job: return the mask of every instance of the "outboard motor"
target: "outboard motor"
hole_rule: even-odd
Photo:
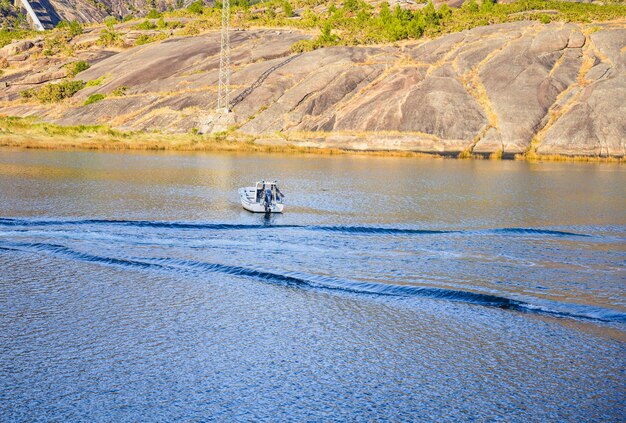
[[[267,188],[265,192],[264,201],[265,212],[267,213],[271,212],[270,211],[272,200],[272,195],[271,188]]]

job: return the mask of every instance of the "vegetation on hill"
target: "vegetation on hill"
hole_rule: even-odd
[[[15,7],[12,0],[0,0],[0,29],[14,29],[27,28],[28,24],[26,17],[19,9]]]
[[[43,103],[55,103],[71,97],[85,86],[84,81],[71,81],[63,81],[59,83],[47,84],[38,89],[31,89],[22,91],[20,95],[24,98],[34,98]]]
[[[68,71],[68,76],[73,77],[77,75],[79,73],[88,69],[89,69],[90,65],[90,64],[84,61],[79,61],[68,64],[66,67]]]
[[[315,0],[272,0],[250,6],[247,0],[233,0],[232,27],[289,27],[310,30],[320,29],[321,35],[316,39],[299,43],[293,48],[298,51],[337,44],[346,45],[372,44],[419,38],[423,36],[431,37],[481,26],[529,19],[547,23],[554,20],[569,22],[584,22],[603,21],[626,17],[626,5],[622,3],[598,4],[564,2],[553,0],[523,0],[508,4],[500,4],[490,0],[484,0],[479,3],[475,0],[467,0],[461,8],[455,9],[444,4],[437,10],[431,2],[421,7],[404,8],[399,5],[392,9],[386,1],[374,6],[362,0],[347,0],[338,5],[331,1],[324,6]],[[200,2],[193,3],[188,9],[165,13],[165,18],[194,17],[195,21],[187,24],[182,32],[192,34],[208,29],[218,28],[221,22],[221,5],[219,0],[214,7],[200,7]]]
[[[231,0],[232,13],[231,24],[233,28],[268,27],[294,28],[316,32],[320,35],[313,39],[296,43],[292,49],[297,52],[333,45],[356,45],[394,42],[426,36],[431,37],[480,26],[528,19],[547,23],[551,21],[582,22],[604,21],[626,17],[626,3],[597,4],[566,2],[554,0],[522,0],[508,4],[494,3],[494,0],[468,0],[459,8],[451,8],[444,4],[437,10],[430,1],[426,4],[391,7],[384,1],[375,6],[363,0],[346,0],[337,4],[332,0],[325,2],[318,0],[270,0],[253,4],[248,0]],[[197,0],[186,8],[162,12],[152,9],[144,19],[137,19],[132,29],[151,32],[134,39],[133,44],[138,45],[158,41],[173,35],[195,35],[207,30],[219,29],[221,22],[221,2],[217,0],[214,7],[204,6],[203,0]],[[57,29],[46,33],[47,47],[43,53],[50,56],[62,51],[71,56],[69,41],[83,33],[83,26],[77,22],[60,22]],[[105,21],[106,27],[102,29],[98,45],[109,47],[130,47],[117,26],[121,21],[109,16]],[[23,30],[5,30],[0,30],[0,47],[20,38],[31,36],[32,32]],[[0,8],[4,4],[5,0],[0,0]]]
[[[63,29],[67,29],[69,35],[73,37],[79,35],[83,33],[83,29],[81,24],[75,20],[71,21],[61,21],[57,26],[57,28]]]

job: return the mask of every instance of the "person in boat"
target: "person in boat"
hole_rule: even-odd
[[[272,204],[272,194],[271,185],[267,184],[264,187],[265,189],[262,201],[262,205],[264,206],[266,214],[267,212],[268,214],[271,210]]]
[[[267,205],[271,204],[272,200],[272,193],[271,186],[266,185],[265,194],[265,201]]]
[[[261,200],[263,196],[264,188],[265,184],[263,182],[260,187],[257,188],[256,197],[256,201],[257,203],[261,202]]]
[[[284,196],[280,190],[279,189],[277,185],[275,186],[276,196],[276,201],[278,202],[282,201],[281,200]]]

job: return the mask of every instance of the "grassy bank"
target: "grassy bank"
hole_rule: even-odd
[[[118,130],[102,125],[64,126],[41,122],[31,118],[4,117],[0,115],[0,148],[42,149],[61,150],[149,150],[172,151],[199,151],[248,152],[337,155],[342,154],[354,154],[379,155],[402,157],[441,157],[435,154],[400,151],[354,151],[332,148],[305,147],[287,143],[268,143],[260,142],[249,136],[238,134],[214,134],[208,135],[186,134],[170,134],[151,132],[135,132]]]
[[[32,118],[23,118],[0,116],[0,148],[67,150],[148,150],[171,151],[259,152],[266,153],[335,155],[350,154],[381,156],[444,158],[440,154],[406,151],[369,151],[332,148],[304,147],[286,142],[260,140],[244,134],[227,133],[207,135],[187,134],[168,134],[152,132],[139,132],[123,131],[100,125],[62,126],[38,121]],[[626,158],[620,157],[545,155],[516,155],[514,160],[541,161],[606,162],[625,163]],[[461,153],[444,156],[450,158],[487,159],[478,155],[464,155]],[[501,160],[501,155],[494,154],[487,158],[494,160]]]

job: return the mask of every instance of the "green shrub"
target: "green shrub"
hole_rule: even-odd
[[[135,45],[143,45],[149,43],[153,41],[153,38],[147,35],[143,34],[140,34],[135,41]]]
[[[19,30],[14,30],[0,29],[0,48],[5,46],[16,40],[22,39],[27,37],[33,34],[33,33],[29,31]]]
[[[143,34],[139,35],[135,41],[135,45],[142,45],[150,43],[167,38],[167,34],[163,33],[161,33],[153,36],[149,36],[145,34]]]
[[[196,35],[200,33],[201,31],[200,26],[199,28],[198,22],[192,22],[188,24],[178,33],[181,35],[187,36]]]
[[[430,26],[436,26],[439,24],[440,16],[435,9],[432,0],[429,0],[428,4],[423,10],[423,14],[426,24]],[[463,4],[465,5],[467,3],[467,2]],[[468,0],[471,1],[476,1],[472,0]]]
[[[300,53],[312,51],[314,48],[314,44],[312,40],[300,40],[291,45],[291,51],[294,53]]]
[[[66,30],[68,31],[69,35],[73,37],[79,35],[83,33],[83,28],[81,24],[77,21],[75,20],[71,20],[73,21],[61,21],[57,24],[56,28]]]
[[[70,38],[65,31],[59,32],[54,31],[47,36],[44,41],[44,49],[50,50],[53,54],[57,52],[61,49],[69,45]]]
[[[313,28],[318,26],[320,19],[321,18],[317,15],[307,6],[305,8],[300,21],[301,25],[306,28]]]
[[[288,1],[284,1],[283,4],[283,11],[287,18],[288,17],[292,17],[293,15],[293,9],[291,3]]]
[[[28,89],[21,91],[20,92],[20,97],[27,99],[33,98],[35,95],[35,90],[31,88],[32,89]]]
[[[135,29],[142,30],[152,30],[156,28],[156,25],[150,21],[146,19],[144,22],[135,26]]]
[[[79,35],[83,33],[83,29],[82,25],[75,20],[72,20],[69,24],[68,28],[69,32],[72,37]]]
[[[102,76],[94,80],[91,80],[86,83],[86,87],[90,87],[99,86],[101,85],[105,78],[105,76]]]
[[[323,47],[331,46],[336,45],[338,40],[336,35],[332,34],[332,26],[331,22],[327,20],[322,28],[321,33],[316,39],[312,40],[301,40],[295,43],[291,47],[291,52],[298,53],[310,51]]]
[[[166,27],[172,29],[182,28],[186,25],[182,22],[178,21],[168,21],[170,22],[166,22]]]
[[[110,29],[113,29],[115,24],[118,22],[117,19],[111,16],[107,16],[104,21],[105,25]]]
[[[416,39],[421,37],[424,33],[426,26],[426,22],[424,16],[419,16],[416,18],[411,20],[407,27],[408,32],[408,36]]]
[[[100,93],[96,94],[92,94],[88,97],[84,103],[85,106],[95,103],[104,99],[105,99],[106,96],[103,94],[98,94]]]
[[[438,13],[439,11],[440,18],[445,19],[453,14],[452,10],[448,5],[447,3],[443,3],[440,7]],[[488,3],[493,4],[492,0],[484,0],[483,4]]]
[[[204,4],[203,0],[197,0],[188,6],[187,10],[192,13],[195,14],[202,14],[204,9]]]
[[[162,15],[154,8],[150,10],[146,16],[146,18],[151,19],[156,19],[161,17]]]
[[[79,73],[88,69],[89,69],[90,65],[90,64],[84,61],[79,61],[66,65],[68,71],[68,75],[69,77],[73,77],[77,75]]]
[[[122,46],[123,42],[119,33],[111,29],[105,28],[101,32],[98,42],[99,45],[104,46]]]
[[[112,95],[119,97],[125,96],[127,94],[128,88],[127,86],[121,86],[112,91]]]
[[[356,0],[344,0],[343,8],[349,11],[355,12],[354,11],[358,10],[359,6],[358,1]]]
[[[321,43],[327,44],[335,42],[338,38],[333,34],[332,33],[332,25],[330,21],[326,21],[322,29],[322,32],[318,39]]]
[[[481,12],[488,13],[492,12],[495,3],[494,0],[482,0],[480,7]],[[441,8],[440,11],[441,13]]]
[[[462,8],[465,10],[470,13],[475,13],[479,12],[480,9],[476,1],[477,0],[467,0],[463,3]]]
[[[84,81],[65,81],[58,83],[45,85],[35,92],[34,95],[41,103],[49,103],[58,102],[71,97],[85,86]]]
[[[386,1],[381,4],[381,5],[379,13],[379,19],[383,24],[383,25],[388,23],[391,21],[392,17],[390,8],[388,3]]]

